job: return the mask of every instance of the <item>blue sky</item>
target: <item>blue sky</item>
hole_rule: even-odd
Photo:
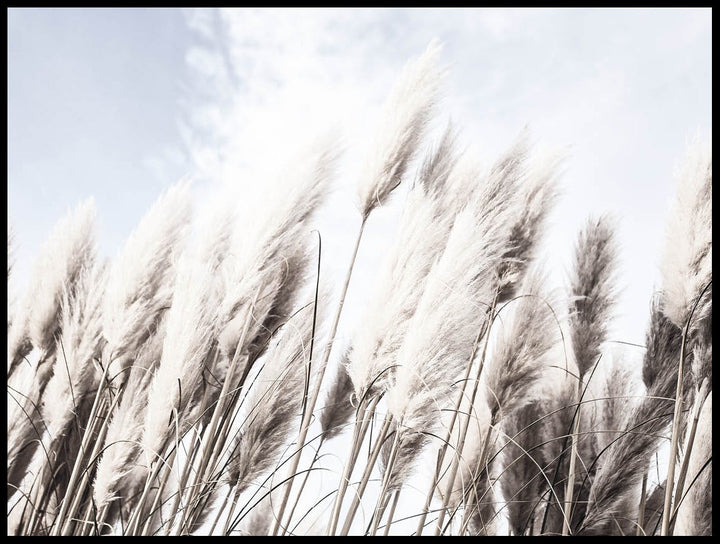
[[[528,124],[535,141],[548,147],[569,146],[562,193],[542,256],[561,275],[578,228],[589,214],[611,212],[618,218],[623,288],[616,338],[641,342],[650,295],[657,283],[666,212],[674,192],[673,173],[693,136],[707,139],[711,133],[711,13],[709,9],[505,10],[456,9],[270,10],[80,9],[11,9],[8,13],[8,213],[16,236],[16,282],[21,285],[39,245],[62,214],[88,195],[96,198],[101,251],[112,256],[149,206],[165,188],[184,176],[193,177],[198,206],[225,190],[234,195],[241,210],[263,204],[263,191],[281,164],[318,135],[334,128],[342,134],[346,149],[336,190],[321,217],[330,277],[339,275],[346,265],[349,238],[357,224],[354,207],[354,175],[369,140],[383,100],[406,60],[420,54],[434,36],[444,43],[442,59],[449,69],[434,134],[452,118],[469,150],[488,163]],[[376,215],[369,227],[347,305],[357,307],[368,290],[396,222],[401,196]]]
[[[178,105],[184,67],[184,49],[191,36],[180,12],[149,10],[22,9],[8,11],[8,186],[9,215],[17,231],[19,249],[34,249],[68,207],[89,196],[94,196],[100,213],[100,237],[108,249],[118,245],[167,183],[185,173],[189,166],[179,150],[176,122],[181,113]]]

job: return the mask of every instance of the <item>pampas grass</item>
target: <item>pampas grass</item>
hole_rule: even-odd
[[[672,420],[672,396],[677,377],[677,360],[680,354],[681,335],[679,330],[662,312],[656,304],[651,313],[651,323],[647,335],[643,374],[647,389],[645,397],[630,414],[622,436],[610,444],[609,448],[599,453],[597,473],[590,486],[591,501],[581,528],[582,532],[590,534],[607,534],[615,531],[619,522],[614,518],[633,519],[633,512],[623,511],[623,505],[627,502],[639,504],[640,483],[649,466],[650,458],[659,445]]]
[[[64,332],[66,341],[74,334],[84,334],[83,330],[72,330],[74,318],[70,314],[78,314],[79,308],[70,308],[69,298],[74,298],[82,274],[93,266],[95,248],[94,231],[95,208],[92,200],[86,200],[57,224],[41,249],[41,255],[36,264],[23,304],[8,333],[8,382],[13,400],[9,403],[8,447],[8,485],[10,497],[14,494],[43,436],[46,424],[42,420],[43,395],[52,376],[55,360],[66,361],[56,357],[57,338]],[[18,376],[17,368],[34,347],[35,351],[34,361]],[[72,399],[63,398],[58,409],[69,405],[74,408]],[[89,360],[78,362],[78,367],[84,368]],[[64,379],[61,374],[54,382],[59,383]],[[70,330],[62,331],[63,324]],[[68,349],[74,349],[71,340]]]
[[[435,260],[444,249],[457,209],[453,209],[441,187],[449,177],[458,178],[459,174],[451,170],[456,159],[447,133],[435,152],[429,155],[423,164],[421,172],[407,198],[399,230],[393,247],[378,279],[376,291],[365,311],[364,325],[356,332],[348,371],[352,379],[357,397],[361,398],[373,388],[375,393],[385,388],[394,371],[396,354],[410,325],[410,320],[421,296],[430,270]],[[444,204],[445,214],[441,211]]]
[[[254,479],[272,466],[281,454],[281,449],[301,411],[303,392],[308,370],[313,324],[312,316],[314,308],[311,303],[295,315],[286,323],[278,341],[264,366],[248,400],[251,411],[246,417],[247,421],[242,427],[229,469],[229,478],[232,484],[237,486],[238,493],[245,489]]]
[[[101,304],[105,292],[106,270],[105,265],[89,262],[81,272],[78,282],[73,290],[64,289],[61,307],[61,333],[58,339],[57,356],[53,375],[46,388],[43,401],[43,417],[47,424],[47,431],[52,438],[58,436],[64,431],[71,420],[73,412],[84,398],[95,391],[99,384],[99,376],[94,362],[100,358],[102,344],[101,313]]]
[[[343,356],[336,375],[327,393],[320,421],[323,434],[323,440],[329,440],[343,432],[345,426],[348,422],[355,411],[352,401],[353,387],[352,380],[348,372],[348,360],[350,359],[351,349],[348,349]]]
[[[692,536],[712,536],[712,465],[707,463],[712,459],[712,392],[703,400],[696,396],[696,401],[700,404],[698,425],[698,429],[689,461],[687,481],[689,485],[683,495],[677,510],[677,517],[674,534],[679,536],[683,535]]]
[[[419,58],[407,64],[391,92],[387,100],[381,126],[377,131],[379,138],[367,163],[358,188],[360,208],[363,217],[367,217],[376,206],[384,204],[387,198],[400,182],[419,145],[437,100],[442,73],[436,65],[441,49],[439,42],[433,41]]]
[[[358,173],[359,214],[348,220],[355,230],[351,256],[332,305],[323,266],[322,233],[312,231],[332,186],[339,159],[335,135],[317,141],[264,187],[264,206],[242,206],[227,195],[191,219],[191,188],[185,181],[168,188],[150,208],[114,259],[106,262],[95,253],[93,202],[86,201],[59,223],[43,247],[26,293],[8,315],[8,533],[22,535],[197,535],[392,534],[431,531],[438,535],[530,535],[711,534],[712,315],[711,156],[709,146],[696,144],[678,178],[678,197],[668,224],[668,244],[662,260],[662,284],[651,307],[646,346],[610,346],[614,304],[619,298],[615,225],[608,215],[589,217],[577,238],[566,302],[554,295],[552,260],[538,261],[543,233],[557,198],[563,153],[538,153],[525,129],[487,169],[461,150],[458,133],[449,125],[430,146],[424,146],[441,93],[440,47],[434,41],[420,57],[407,65],[390,94],[369,154]],[[353,310],[359,318],[353,331],[338,331],[366,225],[405,180],[410,180],[398,225],[368,293]],[[654,458],[671,443],[668,473],[651,474]],[[626,348],[642,353],[642,385],[632,359]]]
[[[575,257],[570,289],[571,304],[569,318],[572,344],[576,363],[581,376],[585,376],[590,368],[597,363],[600,357],[610,321],[612,307],[615,300],[615,274],[616,250],[613,230],[608,217],[591,218],[578,238],[575,250]]]
[[[142,441],[142,445],[148,464],[155,464],[172,435],[183,435],[192,422],[188,420],[189,405],[201,383],[202,365],[209,351],[213,335],[216,331],[216,315],[214,309],[218,306],[212,291],[211,272],[208,265],[187,255],[180,263],[171,308],[167,311],[165,337],[160,362],[155,372],[150,388]]]
[[[152,333],[162,315],[171,305],[175,269],[174,265],[187,229],[190,213],[189,187],[187,183],[179,183],[171,188],[159,198],[127,240],[123,249],[111,265],[103,311],[103,334],[107,342],[103,356],[106,365],[116,360],[131,361],[137,350]],[[125,367],[124,362],[116,372]]]
[[[163,335],[155,334],[142,347],[132,367],[122,398],[112,416],[109,424],[102,455],[98,462],[93,489],[93,498],[97,509],[101,512],[108,510],[118,498],[122,498],[127,507],[138,493],[145,475],[144,463],[140,463],[140,451],[148,402],[149,386],[153,379],[153,370],[160,361],[163,344]],[[113,512],[100,521],[113,523],[120,512]]]
[[[93,258],[95,241],[94,236],[95,204],[93,200],[89,199],[81,204],[56,225],[40,251],[40,257],[36,263],[27,293],[8,335],[8,375],[10,376],[32,346],[42,354],[41,358],[51,358],[55,349],[55,339],[60,327],[59,318],[63,291],[72,291],[82,269]]]
[[[560,340],[556,318],[551,309],[555,306],[543,291],[543,286],[547,280],[541,270],[536,270],[527,277],[519,298],[515,303],[514,314],[510,323],[506,323],[502,337],[490,358],[486,376],[487,398],[493,424],[524,405],[535,401],[532,389],[545,369],[549,352]]]
[[[704,143],[696,142],[689,151],[685,163],[679,173],[677,196],[667,227],[667,243],[661,267],[663,279],[663,311],[679,328],[684,329],[694,310],[694,316],[690,326],[692,331],[698,329],[709,316],[712,293],[705,290],[712,280],[712,173],[711,142]]]

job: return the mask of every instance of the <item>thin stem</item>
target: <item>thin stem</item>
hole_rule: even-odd
[[[435,530],[435,537],[441,533],[446,512],[447,509],[462,455],[475,401],[479,388],[480,378],[482,373],[489,340],[488,328],[494,317],[497,300],[497,293],[496,293],[489,311],[489,317],[484,329],[484,341],[483,350],[479,364],[477,373],[469,403],[469,409],[466,417],[461,419],[461,426],[458,439],[458,445],[454,454],[445,494],[442,506],[439,512]]]
[[[388,487],[393,468],[397,457],[397,454],[400,443],[400,433],[396,431],[395,435],[385,471],[380,492],[377,503],[376,508],[371,521],[371,527],[370,532],[372,536],[375,536],[381,518],[389,500],[389,496],[387,492]]]
[[[92,469],[102,450],[109,425],[109,419],[108,415],[113,411],[118,401],[120,396],[116,395],[113,400],[113,403],[105,413],[105,417],[99,418],[100,428],[97,432],[91,424],[85,432],[91,436],[94,436],[95,444],[88,458],[86,469],[82,472],[82,478],[75,492],[74,498],[69,510],[67,523],[69,524],[72,518],[79,507],[84,495],[85,490],[89,484],[92,474]]]
[[[301,485],[296,495],[295,500],[288,516],[287,525],[283,529],[283,536],[287,533],[287,529],[292,520],[297,507],[312,470],[319,457],[319,452],[322,447],[325,439],[323,434],[320,439],[318,446],[308,471],[305,474]]]
[[[395,491],[395,495],[393,501],[383,533],[383,536],[388,536],[390,527],[393,521],[394,515],[399,499],[402,488],[400,487]]]
[[[333,535],[337,528],[338,523],[343,500],[351,476],[360,451],[361,446],[379,398],[375,397],[371,402],[371,406],[366,407],[367,400],[363,399],[358,407],[358,411],[356,414],[356,422],[354,426],[352,443],[348,458],[345,463],[343,473],[338,491],[335,497],[332,513],[327,532],[328,535]],[[362,413],[362,420],[359,418]]]
[[[699,418],[702,405],[707,392],[707,379],[706,377],[700,388],[696,393],[696,397],[703,400],[695,403],[690,427],[688,434],[687,442],[675,492],[673,518],[670,525],[670,530],[674,531],[675,518],[680,506],[680,502],[683,495],[685,479],[686,479],[689,466],[690,457],[692,451]]]
[[[416,529],[415,536],[421,536],[424,528],[426,524],[426,520],[434,492],[437,487],[446,449],[447,449],[447,439],[438,450],[436,463],[436,467],[431,484],[426,495],[426,500],[421,514],[419,518],[418,525]],[[456,409],[453,413],[453,423],[457,412],[460,408],[456,406]]]
[[[135,536],[140,527],[140,520],[145,502],[152,486],[152,483],[158,475],[163,465],[160,459],[155,459],[151,465],[142,493],[138,502],[135,506],[134,510],[129,519],[126,531],[126,534],[130,536]]]
[[[452,435],[452,431],[455,425],[465,394],[465,390],[469,381],[472,368],[472,363],[475,357],[477,348],[487,325],[484,324],[476,337],[466,370],[465,374],[448,427],[445,438],[438,451],[437,462],[431,485],[428,490],[422,512],[421,516],[419,517],[415,535],[421,536],[426,523],[426,519],[429,512],[430,505],[436,488],[439,482],[442,466]]]
[[[480,500],[484,499],[487,490],[483,490],[483,497],[477,497],[477,489],[474,481],[473,481],[467,501],[466,509],[461,527],[460,535],[464,534],[471,519],[473,512]],[[488,459],[490,439],[494,425],[493,421],[486,431],[479,463],[480,475],[484,470],[488,475],[488,482],[489,480]],[[484,537],[486,531],[483,524],[482,532]]]
[[[59,536],[64,525],[63,520],[68,515],[68,511],[70,507],[70,498],[74,496],[75,488],[83,465],[82,460],[89,447],[89,443],[92,433],[90,428],[94,426],[97,420],[96,416],[102,405],[101,401],[105,399],[104,391],[103,387],[107,378],[108,372],[111,365],[108,363],[104,368],[89,417],[89,427],[83,436],[77,458],[76,458],[65,495],[57,519],[59,521],[52,531],[52,536]]]
[[[675,405],[673,420],[668,466],[667,479],[663,510],[661,536],[671,536],[670,520],[674,482],[676,460],[680,430],[680,418],[682,410],[683,398],[682,399],[683,388],[684,358],[688,326],[690,321],[689,320],[682,333],[681,347],[676,390]]]
[[[210,459],[206,464],[210,476],[198,484],[198,489],[191,489],[192,503],[188,501],[188,506],[183,513],[183,517],[177,532],[178,536],[182,534],[182,529],[189,530],[198,518],[210,497],[222,472],[222,468],[217,470],[217,464],[225,449],[234,419],[237,414],[236,407],[239,396],[240,389],[243,385],[251,364],[248,361],[239,385],[230,401],[226,413],[228,417],[223,418],[215,440],[215,448]],[[236,414],[231,416],[228,414]]]
[[[644,529],[643,531],[646,505],[647,483],[648,477],[646,473],[643,477],[641,491],[641,498],[638,513],[638,519],[636,532],[636,536],[644,536]]]
[[[162,495],[170,475],[172,467],[177,451],[177,447],[173,449],[173,450],[169,458],[163,466],[165,467],[165,471],[161,472],[162,478],[159,479],[158,488],[154,499],[152,503],[142,530],[142,534],[148,535],[152,521],[159,513],[162,501]],[[171,520],[168,520],[168,525],[170,525]],[[178,494],[181,492],[178,489]]]
[[[346,295],[353,271],[366,222],[368,216],[364,216],[360,225],[355,242],[351,259],[341,293],[339,302],[330,331],[328,342],[324,351],[323,357],[317,369],[317,377],[312,391],[308,397],[298,438],[298,448],[291,462],[289,471],[292,476],[297,473],[300,460],[309,429],[314,409],[319,395],[322,382],[334,342]],[[282,522],[294,481],[294,476],[286,484],[282,500],[281,500],[278,514],[273,524],[272,535],[276,536],[281,525],[288,526]]]
[[[226,499],[230,496],[231,492],[233,495],[233,499],[224,525],[222,531],[221,535],[227,537],[230,526],[239,498],[241,494],[241,489],[239,483],[234,487],[234,494],[232,488]]]
[[[359,486],[354,496],[347,515],[341,532],[341,536],[347,536],[353,520],[369,480],[373,468],[377,460],[392,420],[392,416],[388,414],[385,418],[374,447],[366,464],[364,473]]]
[[[222,449],[223,444],[218,444],[216,433],[221,416],[224,411],[226,402],[232,387],[232,380],[237,364],[240,359],[241,348],[245,343],[252,318],[252,313],[248,311],[238,346],[229,365],[223,387],[217,401],[208,429],[203,438],[201,446],[201,453],[199,465],[193,476],[189,490],[188,505],[192,504],[199,493],[200,483],[205,475],[208,464],[211,458],[218,449]],[[183,527],[190,508],[185,508],[179,524],[179,531]],[[254,306],[259,294],[259,289],[255,294],[250,308]],[[249,370],[249,361],[247,361],[241,381]]]
[[[202,443],[203,438],[208,426],[203,426],[198,434],[194,426],[191,428],[195,431],[195,435],[191,443],[190,455],[186,457],[178,482],[178,492],[174,498],[172,505],[169,511],[169,518],[164,536],[168,536],[173,526],[174,521],[177,516],[183,494]],[[199,419],[201,419],[206,410],[211,409],[207,404],[208,395],[206,390],[203,400],[203,409],[201,410]],[[214,368],[219,357],[219,351],[215,350],[211,367]]]
[[[577,386],[577,400],[578,402],[577,415],[574,422],[571,440],[571,453],[569,469],[565,495],[565,515],[562,532],[562,536],[570,535],[571,527],[570,528],[573,503],[572,505],[575,483],[576,462],[578,457],[578,438],[580,430],[580,415],[582,395],[582,380],[580,379]]]

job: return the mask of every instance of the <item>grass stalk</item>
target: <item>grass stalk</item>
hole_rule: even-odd
[[[384,475],[379,496],[378,497],[377,504],[371,520],[370,534],[375,537],[380,520],[389,501],[388,487],[390,479],[397,456],[398,449],[400,444],[400,433],[396,430]]]
[[[460,430],[458,437],[458,445],[455,450],[442,505],[438,515],[435,530],[435,536],[440,535],[443,528],[444,519],[449,503],[457,474],[462,457],[465,441],[469,427],[473,409],[479,388],[480,380],[484,365],[489,339],[489,325],[494,319],[497,297],[496,293],[488,314],[489,318],[486,325],[481,329],[484,337],[483,349],[474,382],[469,404],[468,416],[463,418],[461,413]],[[472,358],[467,365],[472,366]],[[448,432],[452,432],[451,428]]]
[[[643,536],[644,532],[643,528],[644,526],[644,522],[647,496],[647,473],[643,477],[641,488],[641,493],[640,504],[638,510],[638,518],[636,532],[636,536]]]
[[[461,527],[460,535],[464,535],[472,516],[473,511],[475,508],[475,503],[484,498],[485,490],[483,492],[483,497],[477,497],[477,491],[473,482],[469,487],[469,492],[467,497],[465,510]],[[488,457],[490,441],[494,425],[491,423],[486,432],[481,451],[480,460],[478,464],[479,471],[487,471]],[[449,521],[448,524],[443,531],[443,535],[449,526]]]
[[[200,488],[200,483],[205,475],[210,459],[215,457],[215,452],[222,450],[223,444],[218,444],[216,435],[228,396],[231,394],[232,380],[236,366],[240,360],[240,347],[245,344],[253,314],[248,311],[237,348],[229,365],[224,383],[213,412],[211,419],[200,446],[201,454],[199,460],[199,464],[191,482],[187,504],[193,504]],[[189,508],[185,508],[178,527],[178,531],[182,530]],[[255,292],[251,306],[255,305],[259,292]],[[246,366],[242,380],[249,370]]]
[[[292,459],[289,470],[289,474],[296,474],[298,469],[305,443],[327,365],[335,339],[339,322],[341,317],[345,299],[354,268],[360,244],[368,216],[364,216],[361,223],[356,237],[350,262],[341,292],[340,298],[336,312],[334,316],[329,335],[322,359],[317,369],[317,375],[313,389],[306,401],[297,444],[297,450]],[[294,481],[294,476],[286,483],[277,516],[273,524],[271,535],[276,536],[281,526],[288,526],[283,520],[286,508]]]
[[[160,472],[157,491],[148,513],[147,517],[142,529],[142,535],[148,535],[151,528],[152,522],[156,515],[160,515],[160,510],[162,506],[162,495],[167,483],[172,470],[172,465],[176,456],[177,450],[177,443],[176,446],[170,454],[168,459],[164,464],[165,470]],[[178,490],[178,494],[180,494],[180,490]],[[169,525],[171,520],[168,520]]]
[[[670,533],[674,530],[675,521],[680,505],[683,496],[685,480],[687,476],[689,464],[696,433],[702,405],[702,401],[695,403],[690,424],[686,446],[680,472],[678,476],[673,504],[674,504],[672,519],[670,525]],[[706,377],[696,394],[696,397],[703,400],[707,393],[707,379]]]
[[[104,392],[104,386],[107,378],[107,374],[111,365],[108,363],[104,368],[90,413],[88,427],[83,436],[77,458],[76,458],[65,495],[60,508],[57,518],[58,522],[53,529],[52,536],[59,536],[63,528],[65,518],[74,516],[74,512],[70,513],[71,499],[75,497],[75,489],[83,467],[83,460],[89,448],[89,443],[94,433],[94,429],[98,422],[104,422],[105,426],[107,425],[107,417],[100,418],[97,414],[105,412],[106,398]]]
[[[683,382],[685,349],[690,319],[683,330],[680,351],[674,413],[673,419],[666,487],[664,500],[662,522],[661,536],[671,536],[671,511],[675,473],[675,467],[678,448],[678,444],[680,437],[680,417],[682,412],[683,396]]]
[[[365,490],[369,481],[371,474],[381,450],[393,417],[388,414],[385,418],[370,456],[365,466],[364,472],[358,488],[354,495],[341,532],[341,536],[347,536]]]
[[[398,488],[395,492],[395,494],[387,520],[383,532],[383,536],[387,537],[389,535],[389,531],[393,521],[394,515],[399,499],[402,488]]]
[[[370,406],[366,407],[368,401],[364,398],[358,407],[358,411],[356,415],[356,421],[353,431],[353,436],[349,453],[348,458],[345,463],[338,491],[336,495],[330,520],[327,531],[327,535],[333,535],[336,531],[339,520],[340,513],[345,494],[368,427],[378,401],[377,397],[370,402]]]
[[[580,430],[582,390],[582,380],[579,379],[577,389],[577,412],[573,426],[571,441],[571,454],[568,473],[568,479],[566,483],[566,488],[564,505],[565,515],[562,532],[562,536],[566,536],[570,534],[571,530],[570,524],[572,519],[573,499],[575,484],[576,463],[578,456],[578,442]]]
[[[119,401],[120,395],[116,395],[113,399],[112,403],[105,413],[105,416],[98,419],[100,427],[95,436],[96,431],[91,426],[86,430],[95,441],[93,448],[88,458],[87,467],[82,474],[82,478],[77,488],[71,505],[68,514],[70,518],[75,515],[87,488],[90,484],[94,469],[101,452],[102,452],[109,422],[109,415],[114,409]]]
[[[315,465],[319,458],[319,452],[324,442],[324,436],[321,436],[317,449],[309,468],[305,474],[303,480],[297,493],[291,509],[288,516],[288,525],[283,528],[283,537],[287,532],[287,528],[291,522],[295,513],[297,507],[310,475]]]
[[[440,475],[444,459],[452,436],[452,432],[456,422],[465,395],[465,391],[471,375],[473,361],[480,341],[485,332],[487,325],[484,324],[476,337],[459,393],[458,393],[456,402],[444,440],[438,451],[436,468],[433,476],[431,484],[428,490],[422,512],[419,518],[415,536],[421,536],[425,525],[431,502],[440,479]]]

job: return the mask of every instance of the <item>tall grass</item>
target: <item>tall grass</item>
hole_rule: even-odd
[[[619,299],[615,226],[611,217],[590,218],[578,236],[566,293],[550,288],[551,261],[537,259],[547,221],[556,200],[562,154],[539,153],[524,131],[486,171],[460,150],[458,135],[450,125],[437,142],[425,142],[441,91],[440,46],[434,42],[420,58],[408,64],[390,95],[373,146],[358,177],[358,207],[353,252],[334,303],[327,280],[319,273],[324,255],[312,222],[334,183],[338,153],[332,139],[321,140],[287,168],[261,210],[241,210],[225,198],[193,222],[189,186],[182,181],[159,197],[114,259],[104,262],[95,252],[93,203],[85,202],[60,222],[43,246],[27,292],[8,314],[8,533],[18,535],[291,535],[295,534],[576,535],[669,534],[712,534],[712,316],[711,154],[708,146],[696,144],[679,176],[678,197],[668,224],[668,244],[662,260],[662,283],[651,305],[641,370],[621,349],[609,350],[615,300]],[[366,298],[354,310],[360,318],[348,338],[336,337],[365,228],[402,182],[408,185],[398,228]],[[669,450],[668,468],[656,464],[657,453]]]

